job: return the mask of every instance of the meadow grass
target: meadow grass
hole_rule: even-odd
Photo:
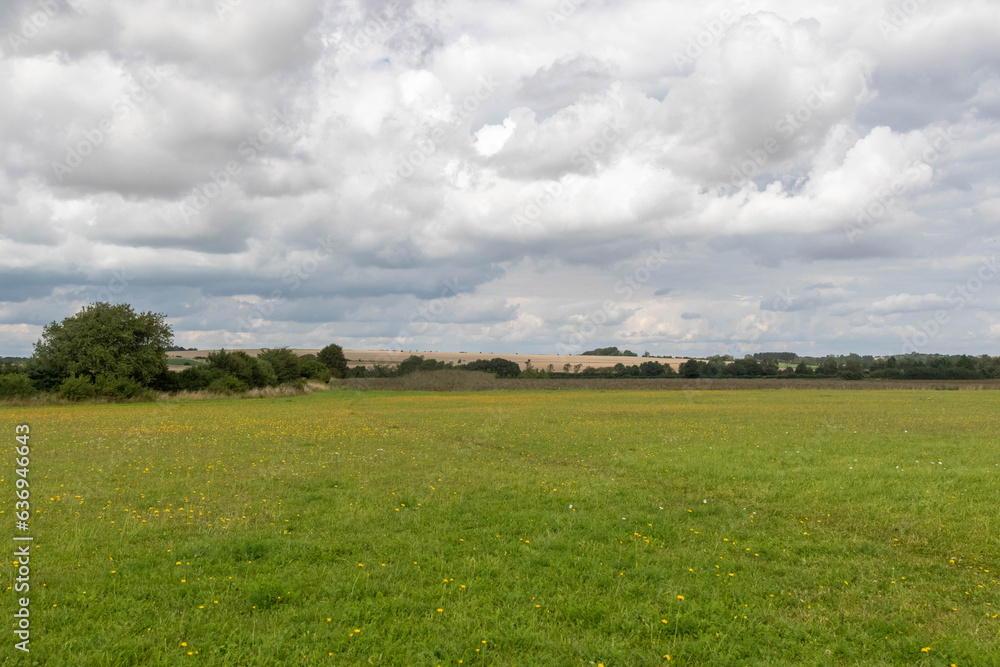
[[[154,404],[0,407],[4,454],[2,515],[14,535],[14,425],[30,424],[32,450],[31,653],[16,651],[12,632],[1,652],[3,665],[789,665],[1000,665],[998,485],[1000,412],[994,392],[848,391],[565,391],[456,393],[328,391],[293,397],[158,402]],[[3,607],[13,628],[13,557],[3,557]]]

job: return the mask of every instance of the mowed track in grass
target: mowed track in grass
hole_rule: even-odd
[[[4,665],[662,665],[745,665],[995,665],[1000,654],[998,483],[1000,416],[993,392],[816,391],[407,393],[327,391],[296,398],[0,409],[4,454],[2,518],[13,532],[14,425],[30,424],[32,452],[31,654],[14,650],[12,633],[2,651]],[[13,618],[17,596],[10,588],[16,568],[10,555],[3,559],[3,606]]]

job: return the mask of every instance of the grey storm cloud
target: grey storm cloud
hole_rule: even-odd
[[[810,352],[890,352],[926,329],[925,318],[944,308],[949,320],[926,337],[929,350],[1000,354],[1000,301],[992,278],[960,300],[948,296],[975,279],[1000,239],[1000,64],[995,4],[987,0],[901,4],[886,0],[860,5],[779,1],[574,3],[572,12],[548,0],[419,3],[406,0],[290,0],[279,8],[248,2],[179,3],[166,0],[14,0],[0,9],[0,354],[28,354],[44,323],[71,315],[88,302],[108,299],[167,314],[181,345],[400,347],[551,352],[573,340],[583,349],[619,343],[676,356],[788,349]]]

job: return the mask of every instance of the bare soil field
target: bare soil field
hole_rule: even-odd
[[[484,352],[441,352],[412,350],[406,351],[351,350],[344,350],[349,367],[397,364],[412,355],[422,356],[426,359],[431,359],[458,364],[470,362],[479,359],[489,359],[500,357],[517,363],[523,371],[530,360],[533,368],[545,370],[551,364],[556,371],[562,371],[566,363],[575,366],[580,363],[582,368],[589,366],[596,368],[612,367],[621,362],[627,366],[651,360],[670,365],[676,370],[689,359],[683,358],[600,356],[528,354],[519,354]],[[191,359],[206,356],[214,350],[167,352],[168,358]],[[320,349],[292,349],[297,354],[316,354]],[[242,350],[253,356],[260,353],[261,349],[248,349]]]

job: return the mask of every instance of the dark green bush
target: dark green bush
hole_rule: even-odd
[[[332,374],[329,368],[324,364],[318,361],[306,361],[301,366],[301,375],[305,378],[327,382],[331,379]]]
[[[237,377],[230,375],[226,375],[212,381],[207,388],[208,392],[224,394],[241,393],[248,391],[249,386]]]
[[[28,398],[35,395],[37,391],[32,381],[27,375],[19,373],[13,373],[0,375],[0,399],[5,398]]]
[[[175,392],[180,390],[179,372],[167,370],[155,377],[150,386],[153,390],[165,392]]]
[[[291,382],[296,382],[301,376],[301,362],[298,356],[287,347],[272,349],[264,349],[257,358],[268,362],[272,367],[276,374],[278,384],[283,384]]]
[[[99,375],[94,384],[97,395],[108,397],[116,398],[131,399],[149,392],[148,390],[131,378],[126,378],[109,375]]]
[[[256,387],[275,386],[279,384],[277,374],[270,362],[265,359],[256,358],[256,368],[252,377],[253,381],[249,384]]]
[[[96,397],[97,390],[94,384],[89,377],[85,376],[74,375],[64,380],[59,387],[59,395],[65,398],[76,401]]]
[[[197,391],[207,389],[213,381],[224,376],[224,373],[218,369],[205,366],[194,366],[186,369],[177,374],[178,386],[181,391]]]
[[[260,387],[277,385],[277,377],[273,365],[265,358],[255,358],[243,351],[229,352],[222,350],[208,355],[208,366],[219,370],[238,379],[249,387]]]
[[[468,363],[461,367],[463,370],[474,371],[482,371],[495,373],[497,378],[517,378],[520,374],[520,369],[518,363],[502,358],[494,358],[490,360],[481,359]]]

